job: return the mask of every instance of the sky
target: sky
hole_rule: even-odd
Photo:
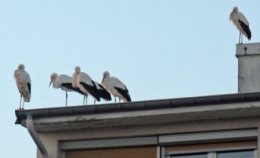
[[[237,77],[238,65],[235,53],[239,32],[229,19],[229,15],[235,5],[247,17],[253,37],[249,42],[244,36],[244,43],[260,42],[259,0],[228,0],[211,1],[207,0],[159,0],[106,0],[40,1],[19,1],[1,0],[0,5],[0,70],[1,79],[0,100],[1,106],[0,117],[0,144],[1,148],[0,157],[17,158],[36,158],[36,147],[26,128],[14,124],[16,119],[15,110],[19,108],[20,96],[13,75],[19,64],[23,63],[32,80],[32,93],[30,102],[25,104],[25,109],[30,109],[54,107],[65,107],[65,91],[49,87],[51,73],[65,74],[71,76],[74,72],[75,66],[80,66],[82,72],[87,73],[94,81],[101,82],[105,70],[109,71],[111,76],[119,78],[127,87],[133,101],[212,95],[237,93]],[[68,106],[82,105],[83,97],[77,93],[70,92],[68,96]],[[93,99],[89,96],[87,104],[93,104]],[[102,101],[96,104],[103,104],[107,102]]]

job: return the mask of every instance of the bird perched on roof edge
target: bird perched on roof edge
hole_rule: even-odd
[[[100,101],[100,96],[99,96],[97,88],[94,82],[90,77],[90,76],[83,72],[82,73],[79,66],[76,66],[75,69],[75,71],[72,78],[72,83],[73,87],[77,87],[84,93],[84,97],[83,104],[84,106],[84,103],[85,97],[87,102],[87,97],[89,93],[94,99],[94,105],[96,101]]]
[[[67,92],[70,91],[68,92],[74,91],[79,93],[83,95],[85,94],[78,88],[74,88],[72,85],[72,78],[70,76],[64,75],[63,74],[58,76],[58,74],[56,73],[52,73],[50,79],[51,77],[51,80],[49,86],[52,84],[54,89],[55,87],[56,89],[60,88],[64,91],[66,91],[66,107],[67,105],[67,100],[68,96]]]
[[[116,97],[119,97],[119,103],[121,99],[125,102],[130,102],[131,100],[128,89],[127,88],[120,80],[114,77],[110,77],[110,75],[108,71],[106,71],[103,73],[103,77],[102,84],[106,90],[108,90],[115,98],[115,103],[116,101]]]
[[[19,109],[25,109],[24,108],[24,102],[29,102],[31,97],[31,80],[29,75],[25,70],[25,66],[22,64],[21,63],[18,67],[18,69],[14,71],[14,75],[18,89],[21,95],[20,98],[20,105]],[[21,102],[23,96],[23,107],[21,108]]]
[[[247,19],[245,17],[241,12],[238,12],[238,7],[235,6],[233,9],[234,10],[230,13],[230,17],[229,18],[237,28],[239,31],[239,43],[243,43],[243,38],[242,34],[250,40],[251,38],[251,31],[249,27],[249,23]]]

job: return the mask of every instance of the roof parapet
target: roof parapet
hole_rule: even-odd
[[[26,119],[29,114],[34,118],[54,117],[67,116],[79,115],[90,114],[105,113],[116,112],[131,111],[138,110],[136,111],[147,110],[158,109],[175,108],[190,107],[201,106],[205,106],[215,104],[222,104],[242,102],[260,101],[260,91],[255,93],[240,93],[232,94],[218,95],[208,96],[194,97],[169,99],[155,100],[141,101],[122,103],[103,104],[97,105],[80,106],[64,107],[47,108],[41,109],[17,110],[15,112],[17,119],[15,124],[21,124],[21,119]]]

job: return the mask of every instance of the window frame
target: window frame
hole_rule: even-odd
[[[212,148],[188,150],[167,151],[166,152],[165,147],[173,145],[180,145],[201,144],[206,142],[210,143],[223,142],[229,143],[228,142],[238,141],[257,140],[258,142],[258,129],[253,128],[255,129],[247,129],[235,130],[221,131],[209,132],[193,133],[181,134],[167,135],[163,135],[159,136],[159,143],[161,146],[161,158],[169,158],[172,156],[170,155],[178,154],[182,154],[203,153],[208,153],[208,157],[206,158],[216,158],[216,153],[220,151],[228,151],[249,150],[254,150],[254,158],[257,158],[257,146],[255,145],[249,145],[234,147]]]
[[[190,154],[205,153],[210,153],[210,152],[214,153],[226,151],[233,151],[248,150],[255,150],[258,148],[255,146],[243,146],[239,147],[235,147],[221,148],[213,148],[205,149],[191,150],[177,151],[165,152],[165,156],[171,155],[186,154]]]
[[[235,147],[221,148],[213,148],[203,149],[191,150],[175,151],[165,152],[165,148],[163,146],[162,149],[162,153],[165,154],[161,156],[164,158],[172,158],[170,157],[174,155],[187,154],[192,154],[205,153],[207,154],[207,158],[217,158],[217,152],[230,151],[243,151],[253,150],[254,154],[254,158],[257,158],[257,146],[243,146],[239,147]]]

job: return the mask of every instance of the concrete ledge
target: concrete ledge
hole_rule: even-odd
[[[236,47],[236,56],[252,55],[260,55],[260,43],[247,43],[245,44],[237,44]]]

